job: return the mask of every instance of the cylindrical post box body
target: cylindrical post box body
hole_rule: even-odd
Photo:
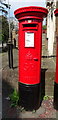
[[[56,39],[57,43],[56,41],[57,46],[56,53],[56,76],[54,86],[54,101],[53,105],[54,103],[54,108],[58,110],[58,35],[57,35]],[[56,9],[55,12],[54,11],[56,18],[58,15],[58,9]]]
[[[19,90],[21,97],[21,104],[24,108],[28,110],[37,109],[39,107],[40,103],[40,79],[41,63],[41,55],[42,39],[42,25],[43,17],[47,17],[46,16],[48,12],[47,9],[40,7],[34,7],[36,6],[32,7],[32,6],[30,7],[26,7],[17,9],[14,13],[16,17],[19,21],[19,40],[18,44],[19,48]]]

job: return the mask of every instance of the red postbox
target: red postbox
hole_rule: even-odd
[[[56,57],[56,75],[54,87],[54,108],[58,110],[58,34],[56,38],[57,40],[57,49],[56,54],[57,52]],[[54,12],[56,17],[58,16],[58,10],[57,8]]]
[[[42,39],[42,25],[43,17],[46,17],[48,12],[48,10],[44,8],[40,7],[32,6],[28,7],[25,7],[17,9],[14,13],[16,18],[18,19],[19,23],[19,40],[18,44],[19,48],[19,90],[21,97],[21,104],[24,108],[28,110],[37,109],[39,107],[40,103],[40,80],[41,64],[41,55]]]

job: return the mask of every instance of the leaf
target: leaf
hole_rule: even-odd
[[[10,99],[12,102],[11,106],[16,106],[18,104],[19,98],[18,91],[17,93],[16,89],[14,89],[13,93],[9,95]]]
[[[45,97],[44,95],[44,98],[42,99],[47,100],[50,98],[47,94]]]

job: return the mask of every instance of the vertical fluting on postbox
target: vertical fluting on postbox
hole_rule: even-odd
[[[25,7],[17,9],[14,13],[16,18],[18,19],[19,23],[19,40],[18,44],[19,42],[18,48],[19,46],[19,90],[21,99],[20,103],[22,107],[23,107],[27,110],[31,110],[35,109],[36,111],[40,105],[40,79],[41,75],[40,77],[41,69],[41,56],[42,40],[42,24],[43,18],[47,16],[48,10],[44,8],[40,7],[33,6],[33,7],[31,6],[29,7]]]
[[[58,110],[58,35],[56,35],[56,42],[57,46],[56,53],[56,73],[55,77],[56,75],[54,86],[54,100],[53,105],[54,103],[54,108]],[[56,17],[58,16],[58,10],[57,8],[54,12]]]

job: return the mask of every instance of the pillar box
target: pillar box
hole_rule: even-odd
[[[56,54],[56,75],[54,87],[54,108],[58,110],[58,36],[56,37],[57,41],[57,47],[56,51],[57,49]],[[58,16],[58,10],[57,8],[54,12],[56,17]]]
[[[41,57],[42,41],[42,25],[43,17],[46,17],[48,12],[48,10],[44,8],[40,7],[32,6],[28,7],[26,7],[20,8],[16,10],[15,11],[14,13],[16,18],[18,19],[19,23],[19,34],[18,32],[19,36],[18,44],[19,50],[19,61],[18,59],[19,65],[19,90],[21,98],[21,107],[22,105],[25,109],[30,110],[37,109],[40,105],[40,83],[41,75],[40,77],[41,67]]]

